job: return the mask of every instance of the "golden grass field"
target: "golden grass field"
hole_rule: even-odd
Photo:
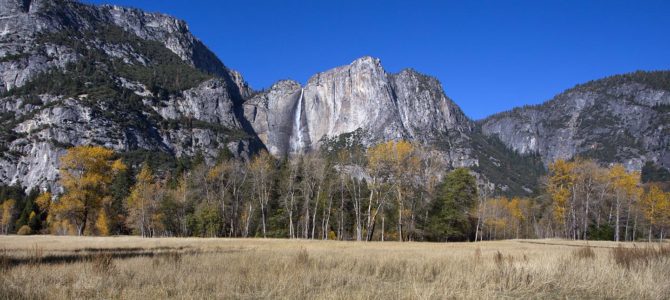
[[[554,240],[517,240],[471,243],[445,243],[349,242],[265,239],[150,238],[127,237],[0,236],[0,299],[65,299],[88,298],[113,299],[159,299],[168,298],[191,299],[378,299],[513,298],[597,298],[670,299],[670,251],[651,257],[632,257],[629,265],[617,263],[612,249],[620,245],[612,242],[589,242],[590,250],[584,248],[585,242]],[[620,243],[625,247],[643,249],[645,244]]]

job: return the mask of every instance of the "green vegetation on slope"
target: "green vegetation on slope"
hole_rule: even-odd
[[[496,137],[488,137],[481,134],[475,133],[472,137],[471,143],[479,163],[480,164],[473,169],[481,174],[485,174],[490,181],[497,183],[497,194],[501,194],[510,196],[529,195],[533,195],[539,192],[540,182],[540,178],[547,173],[540,156],[536,154],[522,155],[508,148]],[[507,189],[501,189],[502,186],[507,186]]]

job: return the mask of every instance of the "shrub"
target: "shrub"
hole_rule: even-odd
[[[171,251],[165,257],[167,261],[173,265],[178,265],[181,263],[182,259],[182,255],[180,252],[172,251]]]
[[[589,226],[589,230],[588,234],[590,240],[614,240],[614,227],[608,224],[603,224],[599,226],[597,226],[593,225]]]
[[[594,259],[596,255],[595,254],[595,253],[591,247],[587,245],[588,246],[582,247],[578,249],[573,251],[573,255],[575,258],[582,259]]]
[[[666,258],[670,258],[670,246],[664,246],[662,245],[657,247],[649,246],[642,248],[635,247],[631,248],[628,248],[620,246],[611,249],[611,254],[615,263],[628,269],[635,266],[648,266],[652,264],[652,262]]]
[[[10,259],[8,255],[7,256],[7,252],[5,249],[1,249],[0,252],[0,270],[3,270],[9,268],[10,264]]]
[[[28,235],[32,234],[32,232],[31,228],[27,225],[24,225],[20,227],[20,228],[17,232],[18,235]]]
[[[309,254],[307,250],[303,248],[301,248],[298,252],[295,257],[295,264],[301,266],[306,266],[308,265],[310,261]]]
[[[29,260],[31,264],[40,264],[44,255],[44,250],[39,245],[35,244],[32,248],[30,252],[30,256]]]
[[[481,261],[482,252],[480,248],[478,246],[475,250],[474,257],[474,259],[476,263],[480,263]]]
[[[93,256],[92,263],[93,270],[98,273],[103,274],[108,274],[116,270],[114,265],[112,253],[105,252],[107,253],[100,253]]]

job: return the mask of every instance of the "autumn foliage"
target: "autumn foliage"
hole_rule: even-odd
[[[70,148],[61,159],[60,182],[62,190],[33,193],[30,201],[20,203],[8,198],[0,206],[0,231],[5,234],[24,228],[23,233],[41,233],[87,235],[135,234],[145,237],[167,236],[238,237],[273,237],[373,241],[454,241],[557,237],[573,239],[600,239],[622,241],[664,238],[670,226],[670,195],[657,183],[640,183],[640,172],[627,170],[623,165],[604,165],[585,159],[559,160],[550,164],[540,193],[523,196],[494,194],[494,187],[483,177],[466,168],[453,168],[448,161],[427,147],[400,140],[330,154],[319,151],[279,160],[264,151],[246,160],[228,155],[216,161],[182,159],[175,169],[153,168],[157,163],[148,160],[127,165],[114,151],[101,147],[83,146]]]
[[[109,149],[97,146],[82,146],[71,148],[61,159],[61,183],[65,191],[59,199],[50,206],[48,222],[53,233],[74,233],[78,235],[89,234],[109,234],[106,212],[111,200],[109,187],[117,173],[127,168],[121,160],[115,159],[115,153]]]

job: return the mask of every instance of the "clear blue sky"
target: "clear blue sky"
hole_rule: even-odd
[[[380,58],[387,71],[395,72],[408,67],[439,78],[446,92],[471,117],[476,119],[521,105],[539,103],[576,84],[610,75],[638,70],[670,69],[670,1],[614,1],[536,1],[377,1],[357,0],[271,1],[252,0],[198,1],[174,0],[168,1],[146,0],[87,0],[91,3],[107,3],[140,8],[152,12],[163,12],[187,21],[192,32],[215,52],[226,65],[241,72],[254,89],[267,87],[277,80],[290,78],[304,83],[314,73],[348,63],[361,56],[368,55]]]

